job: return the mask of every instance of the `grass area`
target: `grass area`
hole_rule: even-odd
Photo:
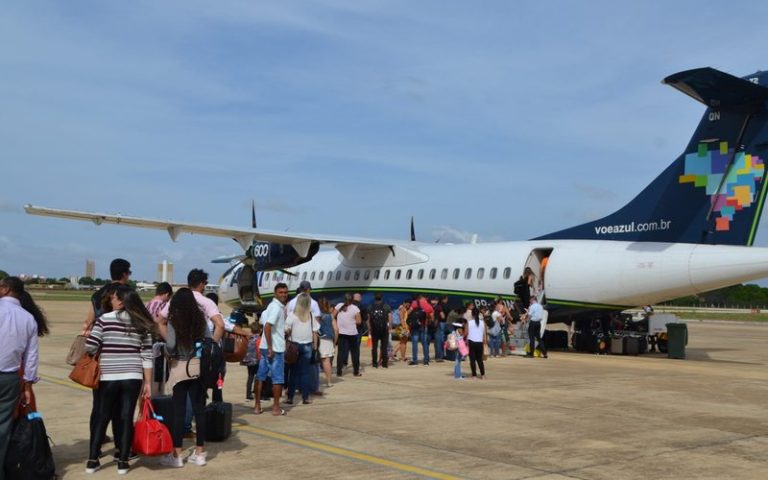
[[[729,321],[752,322],[760,323],[764,322],[768,322],[768,313],[730,313],[708,312],[686,312],[678,311],[674,313],[684,320],[714,320]]]
[[[94,292],[95,291],[79,290],[38,289],[30,289],[29,291],[35,301],[89,301]],[[153,296],[153,292],[140,292],[141,298],[145,301],[150,300]]]

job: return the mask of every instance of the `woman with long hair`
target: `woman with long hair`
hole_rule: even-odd
[[[201,466],[206,465],[206,453],[204,448],[205,432],[204,396],[205,390],[198,376],[187,369],[194,370],[195,362],[199,373],[199,363],[196,359],[197,349],[195,343],[200,340],[211,337],[204,314],[199,308],[193,292],[188,288],[181,288],[171,298],[168,311],[168,324],[160,324],[160,334],[165,339],[167,352],[170,358],[170,377],[168,383],[172,390],[172,400],[174,412],[172,432],[174,451],[161,458],[161,465],[176,467],[183,467],[182,450],[187,403],[187,396],[190,399],[196,422],[196,449],[188,458],[188,462]]]
[[[333,315],[333,310],[327,298],[322,296],[319,301],[319,307],[321,311],[320,323],[320,327],[318,331],[319,341],[319,351],[321,359],[323,372],[324,372],[326,381],[326,387],[331,387],[332,366],[331,364],[335,351],[334,346],[338,336],[338,328],[335,317]]]
[[[117,465],[119,475],[129,471],[130,448],[133,438],[133,416],[139,396],[147,397],[151,396],[152,366],[152,332],[155,326],[151,316],[137,293],[129,287],[120,285],[111,296],[112,311],[101,315],[95,322],[86,342],[86,352],[92,355],[99,354],[100,375],[96,419],[91,429],[89,458],[86,465],[86,473],[92,473],[100,468],[99,456],[107,426],[110,420],[120,425],[114,425],[116,434],[120,436],[115,443],[120,446]]]
[[[405,299],[398,308],[398,311],[400,319],[400,324],[396,329],[396,334],[398,338],[398,343],[395,348],[394,356],[397,358],[399,353],[399,360],[404,362],[407,361],[406,354],[409,335],[409,330],[407,324],[407,319],[410,309],[411,300]]]
[[[338,377],[342,376],[342,370],[349,354],[351,352],[354,376],[361,376],[360,370],[360,345],[358,341],[358,336],[357,327],[361,322],[361,316],[359,308],[353,302],[353,296],[350,294],[345,294],[345,300],[342,306],[338,310],[336,315],[339,335],[338,340],[339,351],[338,353],[336,369]]]
[[[466,319],[469,312],[470,319],[466,323],[467,327],[466,331],[469,349],[470,365],[473,380],[478,378],[477,368],[479,365],[480,375],[480,379],[485,379],[485,371],[483,359],[484,352],[484,348],[487,342],[486,335],[486,324],[480,317],[479,313],[476,308],[472,307],[468,304],[468,308],[465,314]]]
[[[305,292],[298,295],[294,311],[288,314],[286,321],[286,335],[299,345],[299,358],[294,364],[289,366],[289,380],[287,392],[287,403],[292,405],[294,394],[297,389],[301,390],[303,404],[310,404],[310,363],[313,347],[316,343],[319,324],[312,318],[311,307],[311,296]]]

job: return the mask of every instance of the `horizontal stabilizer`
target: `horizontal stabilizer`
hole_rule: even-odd
[[[665,78],[662,83],[673,87],[712,109],[738,113],[755,113],[763,108],[764,102],[768,101],[768,89],[757,84],[731,75],[709,67],[705,67],[676,73]]]

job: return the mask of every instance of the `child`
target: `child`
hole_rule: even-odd
[[[255,376],[257,372],[259,361],[259,344],[261,332],[261,327],[258,322],[254,322],[249,326],[252,333],[248,340],[248,345],[247,352],[242,362],[242,364],[246,366],[248,371],[248,375],[246,389],[246,400],[254,400],[254,391],[253,389]]]
[[[467,354],[462,350],[466,349],[466,346],[464,338],[464,325],[460,322],[456,322],[451,325],[455,328],[452,335],[455,335],[457,347],[456,348],[454,374],[454,378],[461,381],[463,378],[461,370],[461,364],[463,357]],[[462,344],[464,345],[464,349],[461,348]]]

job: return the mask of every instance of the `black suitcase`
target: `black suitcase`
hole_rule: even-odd
[[[205,407],[206,424],[205,427],[206,432],[205,440],[214,442],[226,440],[231,434],[232,426],[232,404],[227,402],[212,402]]]
[[[566,350],[568,349],[568,332],[561,330],[554,330],[552,331],[546,331],[543,338],[547,350],[559,349]]]
[[[261,400],[268,400],[273,398],[272,390],[273,386],[272,382],[271,377],[267,377],[267,378],[262,384],[261,396]]]
[[[639,340],[639,354],[644,354],[648,352],[648,339],[647,335],[640,335],[638,336]]]
[[[171,395],[157,395],[152,397],[151,398],[152,406],[157,417],[171,432],[173,427],[174,411],[172,399]]]
[[[624,337],[624,355],[638,355],[640,352],[641,337],[632,335],[633,336],[628,336]]]

